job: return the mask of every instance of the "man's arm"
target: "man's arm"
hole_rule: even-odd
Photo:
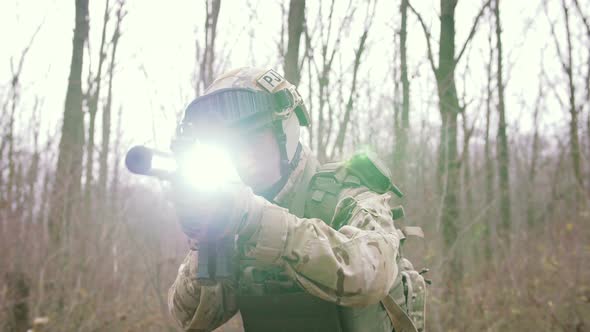
[[[244,253],[262,264],[279,265],[308,292],[323,299],[345,306],[360,306],[378,302],[387,295],[398,273],[396,258],[398,254],[400,235],[394,226],[389,207],[390,194],[381,195],[365,190],[352,189],[342,193],[333,221],[343,226],[336,230],[320,219],[299,218],[280,207],[272,204],[259,197],[247,201],[247,213],[237,218],[243,221],[238,229],[241,239],[247,239],[244,245]],[[181,266],[176,280],[169,291],[169,307],[172,314],[184,329],[190,331],[210,331],[226,322],[237,312],[235,289],[229,282],[212,286],[200,286],[196,279],[197,254],[192,250]]]
[[[389,204],[390,194],[380,194],[360,189],[350,189],[342,193],[333,221],[343,226],[336,230],[319,219],[311,219],[299,218],[291,214],[287,210],[271,204],[251,209],[245,226],[241,228],[240,236],[249,238],[245,246],[245,254],[261,263],[280,265],[309,293],[331,302],[346,306],[360,306],[376,303],[386,296],[393,284],[398,272],[396,261],[398,253],[400,238],[399,232],[394,227]]]
[[[191,250],[180,267],[176,280],[169,290],[168,297],[168,306],[172,315],[183,329],[187,331],[211,331],[223,324],[236,314],[238,310],[236,302],[235,289],[231,282],[218,282],[214,285],[210,286],[204,286],[199,284],[196,278],[197,274],[197,252]]]

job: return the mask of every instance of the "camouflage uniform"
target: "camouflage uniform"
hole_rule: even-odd
[[[411,280],[404,270],[414,270],[410,263],[399,258],[400,241],[405,235],[395,227],[390,204],[391,192],[378,193],[364,186],[359,179],[340,172],[339,185],[332,189],[314,190],[312,182],[323,169],[308,149],[304,147],[298,165],[289,177],[284,187],[274,198],[272,203],[265,201],[249,212],[246,224],[240,231],[236,245],[236,274],[234,279],[219,281],[212,285],[201,285],[197,280],[197,252],[191,250],[180,267],[175,281],[169,290],[168,303],[170,311],[182,328],[188,331],[211,331],[223,324],[241,310],[244,319],[244,305],[240,304],[240,292],[258,293],[255,287],[249,287],[252,271],[276,271],[285,278],[281,279],[287,292],[297,289],[336,306],[341,317],[341,331],[393,331],[390,316],[380,301],[390,294],[403,309],[409,313],[410,306],[423,304],[417,302],[408,304],[406,282],[401,288],[402,280]],[[325,194],[335,197],[333,206],[319,206],[313,209],[314,202],[321,202]],[[415,287],[417,292],[424,292],[424,281]]]

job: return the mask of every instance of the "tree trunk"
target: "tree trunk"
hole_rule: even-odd
[[[75,0],[75,24],[70,72],[68,80],[61,137],[59,147],[59,152],[55,180],[52,189],[49,226],[53,242],[57,243],[72,216],[74,204],[80,195],[80,186],[84,140],[81,76],[82,71],[84,47],[88,33],[88,0]]]
[[[305,0],[291,0],[290,2],[288,18],[288,39],[287,50],[284,61],[284,66],[285,78],[291,83],[297,86],[300,81],[300,69],[298,65],[299,59],[299,52],[300,40],[303,29],[305,6]]]
[[[491,101],[493,97],[492,92],[492,67],[494,52],[492,41],[492,33],[491,30],[488,38],[489,46],[489,51],[488,62],[486,67],[487,75],[486,113],[485,142],[484,148],[485,160],[485,179],[486,207],[491,204],[490,211],[495,210],[494,181],[494,159],[492,155],[490,138],[491,114],[492,110]],[[492,258],[492,241],[491,236],[493,225],[495,218],[489,217],[492,215],[487,213],[484,229],[484,257],[488,260]]]
[[[587,70],[585,80],[586,98],[586,102],[588,107],[587,122],[586,127],[587,125],[588,145],[590,152],[590,18],[585,15],[584,14],[578,0],[574,0],[574,4],[577,11],[582,21],[585,31],[586,35],[587,49],[588,52],[587,57],[587,64],[586,62]],[[568,32],[568,38],[571,39],[571,37]],[[564,5],[564,8],[567,12],[567,9]],[[590,181],[588,185],[590,189]],[[582,169],[581,164],[580,167]]]
[[[0,212],[4,206],[8,201],[6,197],[6,191],[4,185],[4,159],[5,161],[4,155],[4,151],[6,147],[6,143],[8,140],[7,135],[3,134],[0,137],[1,138],[0,147]],[[0,214],[0,222],[4,223],[4,218],[1,213]]]
[[[535,181],[537,170],[537,164],[539,152],[539,126],[538,119],[541,106],[541,101],[543,97],[543,91],[544,91],[542,83],[539,83],[539,90],[533,116],[533,123],[534,127],[533,140],[531,149],[531,162],[528,174],[528,185],[527,206],[527,227],[532,228],[535,223],[535,209],[534,205],[535,189]]]
[[[95,107],[92,111],[90,106],[95,102],[91,101],[95,98],[98,98],[98,96],[94,96],[92,92],[92,94],[88,95],[89,101],[89,107],[88,112],[89,116],[88,135],[88,139],[86,145],[86,164],[84,193],[85,199],[86,208],[88,208],[91,200],[91,194],[93,178],[94,145],[94,137],[96,117],[97,112]]]
[[[576,190],[578,202],[580,199],[579,192],[583,187],[582,163],[581,161],[578,128],[578,112],[576,108],[575,92],[575,88],[573,80],[573,74],[572,37],[570,29],[569,9],[564,0],[562,0],[562,6],[564,14],[566,32],[567,48],[567,63],[563,59],[564,66],[564,70],[567,76],[568,82],[569,102],[570,124],[570,152],[574,174],[578,187]]]
[[[466,219],[469,220],[473,217],[472,213],[474,204],[473,199],[473,193],[471,179],[471,168],[470,145],[470,141],[472,133],[472,128],[469,128],[468,120],[464,111],[462,114],[463,149],[462,151],[461,164],[460,163],[463,173],[463,186],[464,190],[465,204],[464,211],[466,211]]]
[[[11,99],[11,109],[9,119],[9,126],[6,140],[8,145],[7,157],[8,161],[8,171],[7,194],[8,213],[12,214],[15,208],[15,182],[16,178],[15,173],[16,169],[15,165],[14,136],[15,118],[16,110],[20,95],[19,75],[13,76],[11,87],[12,92]]]
[[[402,92],[401,126],[397,126],[396,130],[396,134],[395,159],[394,157],[395,168],[397,172],[396,177],[401,180],[405,179],[406,167],[406,160],[408,140],[409,122],[410,88],[410,83],[408,78],[407,57],[407,22],[408,0],[401,0],[400,9],[401,16],[400,39],[400,46],[399,50],[400,54],[400,61]]]
[[[15,332],[27,331],[29,320],[29,310],[27,301],[29,296],[30,290],[29,280],[23,272],[17,271],[7,272],[4,276],[4,282],[7,288],[6,298],[7,300],[8,320],[3,324],[0,323],[0,326],[4,331]]]
[[[340,124],[338,134],[336,138],[335,145],[331,155],[333,158],[342,155],[344,144],[344,140],[348,125],[350,121],[350,116],[354,105],[354,101],[356,98],[356,87],[358,72],[359,66],[360,68],[361,59],[365,46],[366,41],[368,34],[368,26],[367,26],[360,38],[359,45],[355,53],[354,65],[353,70],[353,76],[350,93],[347,104],[346,103],[345,113],[341,123]]]
[[[312,57],[313,59],[312,51],[311,42],[308,30],[308,26],[307,17],[304,17],[304,22],[305,44],[305,49],[307,61],[308,87],[308,99],[306,105],[307,109],[309,113],[310,119],[313,119],[314,105],[312,96],[313,96],[312,71]],[[309,134],[309,146],[312,147],[314,146],[314,132],[310,127]]]
[[[115,158],[111,188],[112,195],[111,195],[111,206],[114,207],[118,206],[118,202],[119,184],[119,169],[121,161],[121,153],[120,153],[122,134],[122,108],[119,108],[118,115],[116,137],[114,144],[115,144],[114,148]]]
[[[497,71],[498,110],[499,114],[497,152],[498,150],[498,168],[500,196],[500,216],[501,220],[499,236],[508,244],[510,243],[511,215],[510,186],[509,161],[508,141],[506,130],[505,108],[504,93],[503,68],[503,57],[501,35],[501,27],[499,7],[500,0],[494,0],[494,11],[496,26]]]
[[[336,50],[339,46],[339,39],[337,39],[331,53],[328,53],[329,39],[324,40],[322,35],[326,34],[323,23],[325,21],[328,23],[327,34],[328,38],[330,36],[332,23],[333,11],[335,0],[332,0],[330,4],[330,10],[326,19],[321,21],[319,33],[322,38],[321,52],[322,56],[322,65],[321,70],[317,69],[318,97],[318,120],[317,125],[316,148],[317,156],[320,162],[325,162],[327,158],[327,144],[329,140],[328,137],[330,134],[329,130],[326,130],[326,124],[324,112],[325,106],[329,102],[327,94],[329,93],[328,85],[330,84],[330,76],[332,63]],[[329,116],[327,121],[333,121]],[[320,4],[320,16],[321,14],[322,7]],[[313,46],[311,51],[313,54]]]
[[[462,263],[459,255],[450,253],[450,249],[457,239],[457,223],[459,218],[458,201],[458,172],[457,149],[457,115],[460,109],[458,99],[455,82],[455,16],[456,0],[441,0],[440,4],[441,8],[441,23],[439,45],[439,67],[436,75],[439,100],[439,108],[442,120],[438,172],[444,184],[442,192],[443,197],[442,222],[444,243],[448,253],[452,256],[446,281],[455,283],[462,279]]]
[[[95,88],[88,92],[89,101],[88,106],[89,119],[88,140],[86,147],[86,158],[87,156],[86,165],[85,198],[86,203],[88,208],[90,205],[92,192],[94,153],[95,148],[94,146],[95,124],[98,107],[98,101],[100,97],[100,93],[102,80],[102,69],[106,55],[104,50],[106,37],[106,30],[109,19],[109,0],[106,1],[106,3],[103,18],[103,22],[99,52],[99,61],[96,76],[92,79],[93,84],[91,86]]]
[[[108,72],[108,80],[107,97],[105,105],[103,109],[102,126],[102,137],[101,148],[99,158],[99,186],[101,202],[106,203],[107,182],[108,174],[108,160],[110,140],[112,103],[112,91],[117,47],[121,33],[120,31],[121,23],[125,14],[123,9],[124,1],[120,1],[116,14],[117,18],[114,32],[111,41],[111,51],[110,62]]]
[[[200,47],[197,41],[197,63],[199,63],[200,70],[196,86],[196,95],[198,96],[212,83],[214,76],[214,70],[213,66],[215,61],[215,44],[218,18],[220,9],[221,0],[206,0],[205,37],[204,54],[200,55]]]
[[[35,209],[37,204],[36,185],[39,175],[40,154],[38,142],[41,123],[39,116],[39,107],[38,100],[36,100],[31,121],[33,136],[33,152],[27,172],[27,183],[28,191],[26,197],[26,203],[27,215],[26,220],[28,224],[32,224],[35,220]]]

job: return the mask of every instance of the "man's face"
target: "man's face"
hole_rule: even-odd
[[[277,141],[271,128],[266,128],[262,130],[244,137],[240,142],[238,142],[232,152],[236,169],[242,181],[256,192],[261,192],[268,189],[281,178],[280,165],[280,152]]]

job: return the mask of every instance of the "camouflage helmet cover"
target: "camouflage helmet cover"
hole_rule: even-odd
[[[275,110],[275,115],[286,120],[293,112],[295,112],[301,126],[309,126],[309,116],[305,107],[302,99],[295,86],[289,82],[274,70],[248,67],[243,67],[228,71],[216,79],[205,91],[203,97],[224,91],[234,91],[244,89],[269,94],[276,94],[280,92],[287,92],[283,95],[290,99],[290,103],[284,104],[284,108]]]
[[[179,127],[179,136],[192,132],[207,137],[211,134],[218,135],[230,128],[238,128],[244,133],[255,131],[264,126],[281,123],[286,136],[286,148],[289,161],[293,158],[299,139],[299,126],[309,126],[309,117],[302,100],[294,85],[289,82],[275,71],[271,69],[245,67],[227,71],[217,78],[205,91],[203,95],[197,98],[187,106],[182,123]]]

